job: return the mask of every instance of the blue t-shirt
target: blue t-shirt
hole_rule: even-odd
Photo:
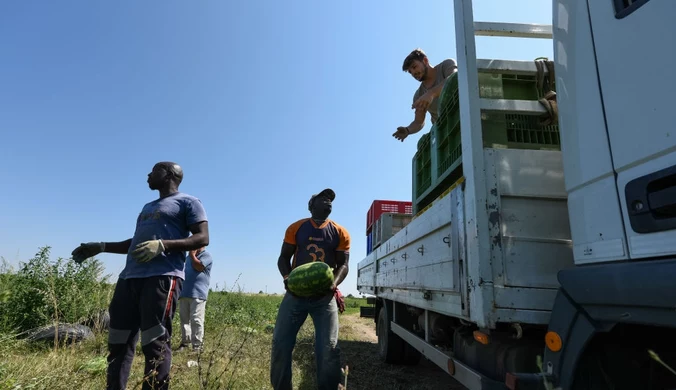
[[[176,276],[184,280],[184,265],[186,257],[186,251],[178,251],[164,252],[145,263],[140,263],[130,255],[137,245],[143,242],[156,239],[171,240],[188,238],[191,233],[188,226],[207,220],[206,213],[199,198],[178,192],[169,196],[155,200],[145,205],[138,217],[135,232],[127,256],[126,265],[120,274],[120,278],[127,279],[166,275]]]
[[[188,254],[185,264],[185,281],[184,281],[180,297],[185,298],[195,298],[205,300],[207,300],[210,278],[210,273],[212,266],[212,259],[211,254],[204,250],[196,256],[201,262],[205,268],[204,271],[200,272],[195,269],[192,264],[192,260]]]

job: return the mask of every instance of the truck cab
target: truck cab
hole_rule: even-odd
[[[561,286],[552,310],[542,370],[561,389],[675,388],[676,378],[658,359],[675,368],[676,351],[670,344],[676,325],[676,182],[676,126],[671,115],[671,92],[676,86],[676,78],[670,66],[659,66],[676,62],[676,29],[671,21],[676,14],[676,2],[660,0],[554,0],[553,5],[553,36],[561,144],[575,267],[559,271],[558,279]]]

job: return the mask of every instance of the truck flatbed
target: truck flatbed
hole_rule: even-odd
[[[467,255],[466,241],[476,235],[474,221],[467,219],[467,208],[476,202],[465,193],[462,181],[396,234],[358,264],[358,289],[362,294],[373,295],[471,322],[482,328],[492,329],[498,322],[546,325],[559,286],[556,277],[559,270],[574,266],[561,157],[560,151],[496,149],[488,148],[484,150],[485,179],[487,184],[487,213],[489,235],[479,244],[489,248],[490,258],[473,258]],[[477,310],[479,302],[489,306],[492,310]]]

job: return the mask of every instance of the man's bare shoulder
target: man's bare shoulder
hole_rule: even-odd
[[[437,68],[445,66],[452,66],[457,67],[457,63],[454,59],[450,58],[442,61],[434,67]]]

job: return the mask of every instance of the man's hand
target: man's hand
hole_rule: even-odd
[[[412,107],[414,109],[427,110],[427,109],[434,99],[434,96],[428,91],[417,99],[413,104]]]
[[[165,250],[165,248],[161,240],[151,240],[138,244],[132,252],[132,256],[139,262],[144,263],[150,261]]]
[[[290,289],[289,291],[288,284],[287,280],[288,276],[286,278],[285,276],[283,281],[285,290],[290,294],[295,297],[297,297]]]
[[[339,313],[343,313],[345,309],[345,301],[343,296],[341,292],[336,288],[334,291],[334,296],[339,312]]]
[[[76,263],[81,264],[85,260],[98,254],[105,250],[105,244],[102,242],[90,242],[88,243],[81,243],[80,246],[73,250],[71,254],[73,259]]]
[[[197,257],[197,250],[191,250],[189,253],[191,260],[192,267],[196,270],[196,271],[201,272],[205,270],[205,266],[202,263]]]
[[[410,133],[408,127],[405,127],[401,126],[403,127],[398,127],[396,132],[394,133],[393,134],[393,138],[394,137],[402,142],[405,140]]]

